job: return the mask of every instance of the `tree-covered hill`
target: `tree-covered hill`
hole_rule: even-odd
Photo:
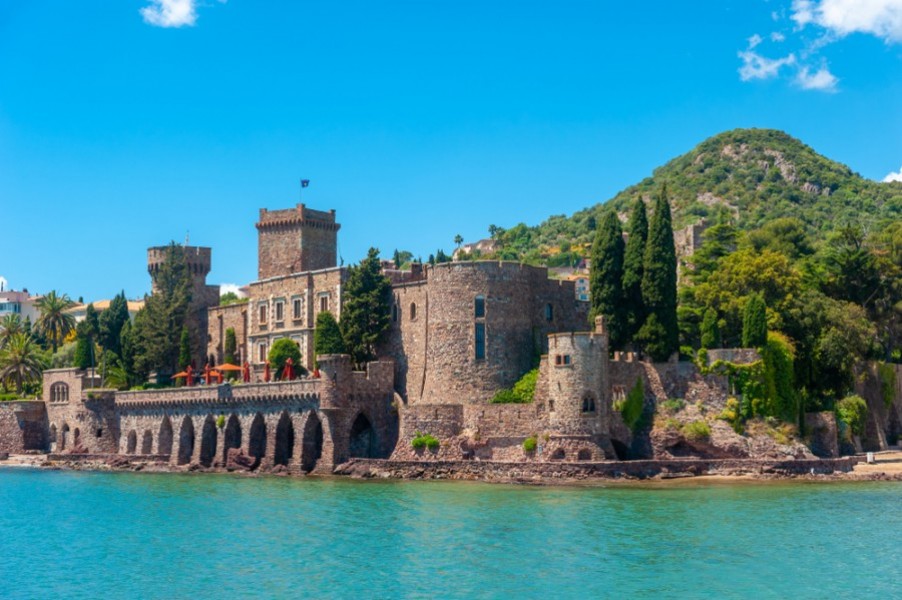
[[[605,209],[611,206],[624,217],[632,201],[641,196],[648,200],[665,184],[671,201],[675,229],[706,219],[713,222],[726,210],[740,231],[751,231],[776,218],[795,217],[804,223],[809,235],[825,233],[843,225],[856,224],[868,231],[879,230],[902,217],[902,183],[882,183],[865,179],[847,167],[822,156],[800,141],[781,131],[762,129],[737,129],[714,136],[687,153],[656,169],[651,176],[625,189],[606,202],[585,209],[570,216],[553,216],[536,227],[519,225],[495,234],[501,246],[498,257],[554,266],[569,262],[577,255],[584,255]]]

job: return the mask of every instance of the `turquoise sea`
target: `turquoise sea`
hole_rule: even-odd
[[[0,598],[223,598],[254,597],[619,598],[640,597],[775,598],[902,598],[902,485],[889,483],[835,484],[788,483],[740,485],[700,484],[658,487],[544,488],[449,482],[368,482],[326,479],[247,478],[223,475],[130,474],[59,472],[10,469],[0,471]]]

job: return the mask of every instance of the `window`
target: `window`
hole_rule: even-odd
[[[302,298],[297,297],[292,299],[292,314],[294,320],[301,320],[303,311],[303,302]]]
[[[485,318],[485,300],[484,296],[480,295],[476,297],[474,303],[474,314],[475,318]]]
[[[550,304],[546,304],[545,311],[545,319],[550,322],[553,321],[553,305],[549,303]]]
[[[319,308],[320,312],[324,312],[329,310],[329,294],[322,294],[319,298],[319,304],[320,304]]]
[[[594,397],[588,392],[582,399],[582,413],[594,413],[596,410],[596,405]]]
[[[571,355],[555,355],[555,366],[566,366],[571,364]]]
[[[259,353],[258,358],[261,363],[265,362],[267,357],[267,345],[264,341],[258,344],[258,351]]]
[[[485,323],[475,323],[475,359],[480,360],[485,359]]]
[[[265,325],[267,322],[267,308],[268,310],[267,304],[261,303],[259,306],[259,321],[260,325]]]
[[[53,383],[50,389],[50,401],[54,402],[64,403],[69,401],[68,395],[69,389],[67,384],[62,382]]]
[[[412,321],[416,320],[417,311],[417,307],[415,303],[411,303],[410,306],[410,320]]]
[[[282,322],[284,319],[284,301],[279,300],[274,303],[274,307],[275,319],[276,322]]]

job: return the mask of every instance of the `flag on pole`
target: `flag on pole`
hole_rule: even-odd
[[[310,180],[308,179],[303,179],[302,178],[301,183],[302,188],[305,188],[309,186]]]

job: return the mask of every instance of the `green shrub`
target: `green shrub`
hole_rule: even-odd
[[[224,415],[219,415],[216,420],[216,424],[217,428],[222,429],[224,428],[226,421],[226,419]]]
[[[836,402],[835,409],[837,418],[849,428],[854,435],[864,435],[868,408],[865,400],[859,396],[855,395],[850,395]]]
[[[896,376],[893,366],[885,363],[878,363],[878,377],[880,381],[881,393],[885,406],[888,410],[892,406],[895,394]]]
[[[532,403],[534,399],[535,390],[538,373],[538,368],[530,370],[526,373],[510,388],[498,390],[492,398],[491,403],[503,404],[514,403]]]
[[[271,347],[268,356],[272,371],[277,378],[281,379],[284,368],[288,358],[291,358],[294,367],[295,375],[303,375],[306,371],[301,364],[301,357],[299,348],[296,342],[288,338],[282,338],[275,341]]]
[[[523,447],[524,451],[529,452],[534,452],[537,447],[537,440],[536,436],[532,436],[527,438],[523,442]]]
[[[704,421],[699,420],[688,423],[681,428],[681,432],[686,439],[693,441],[704,441],[709,439],[711,433],[709,425]]]
[[[634,433],[640,428],[643,423],[644,408],[645,404],[644,385],[640,377],[634,386],[630,391],[625,399],[619,401],[614,404],[614,408],[620,412],[625,423]]]
[[[682,410],[685,406],[685,400],[678,398],[673,398],[664,401],[660,403],[660,408],[667,412],[672,413],[678,412]]]
[[[744,429],[743,424],[740,403],[736,398],[731,397],[727,399],[725,407],[718,417],[720,419],[725,421],[730,424],[734,431],[739,434],[742,434]]]
[[[439,440],[430,434],[424,434],[417,432],[415,436],[411,441],[411,445],[415,450],[419,450],[423,448],[427,448],[431,451],[437,451],[440,445]]]
[[[512,389],[505,388],[497,391],[491,400],[491,403],[501,404],[516,403],[523,403],[519,396],[514,393]]]

